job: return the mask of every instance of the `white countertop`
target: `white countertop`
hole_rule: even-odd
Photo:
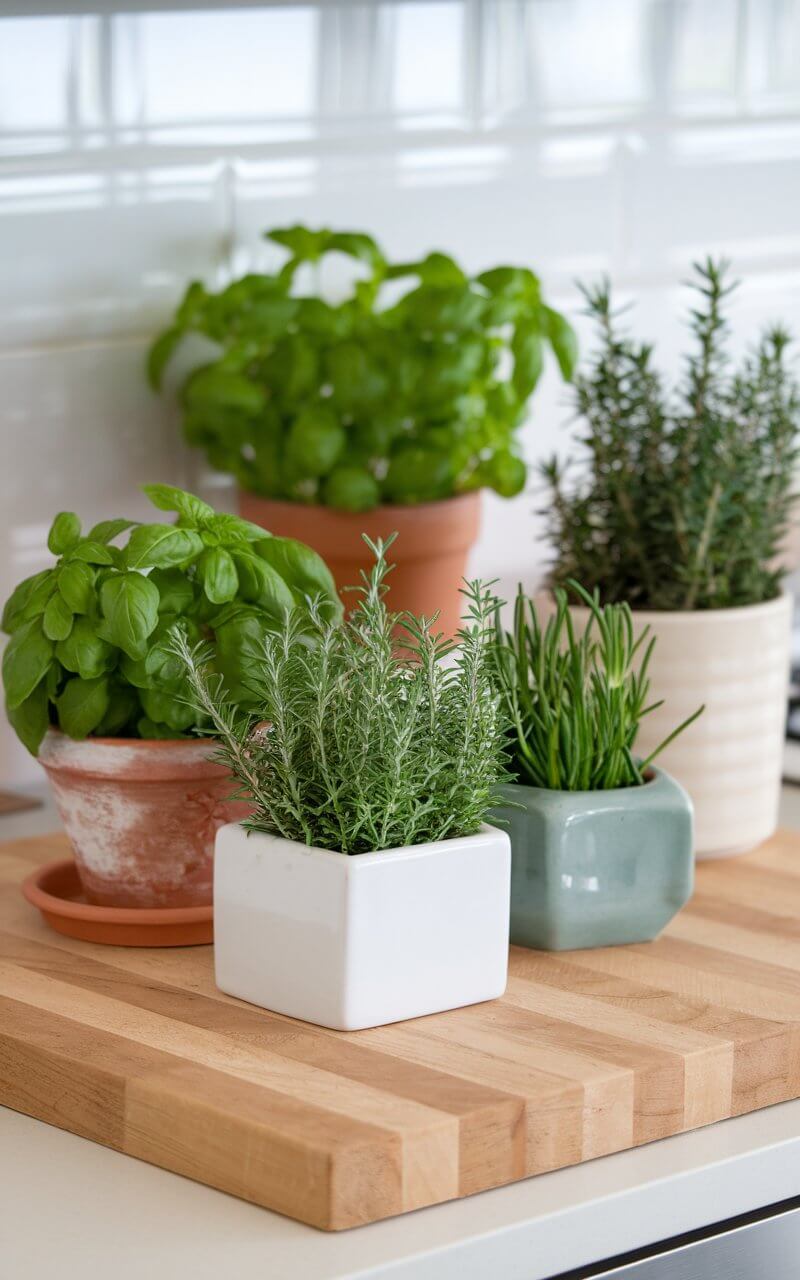
[[[800,1194],[800,1102],[791,1102],[630,1151],[347,1232],[329,1235],[0,1107],[0,1274],[7,1280],[119,1280],[229,1280],[517,1280],[543,1280],[557,1273]]]
[[[436,1280],[538,1280],[800,1194],[800,1101],[779,1105],[697,1131],[387,1221],[337,1234],[326,1234],[0,1107],[0,1277],[7,1280],[100,1280],[142,1280],[142,1276],[187,1280]],[[41,810],[0,821],[0,840],[54,828],[52,812]],[[785,790],[782,817],[785,825],[800,826],[800,789]]]

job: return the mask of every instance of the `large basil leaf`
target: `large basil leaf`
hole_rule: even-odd
[[[107,623],[107,638],[132,658],[142,657],[147,638],[155,628],[158,618],[159,593],[156,587],[143,575],[135,572],[127,572],[107,579],[102,585],[100,596],[102,611]]]
[[[463,286],[466,282],[466,276],[453,258],[438,252],[431,252],[424,260],[393,265],[386,273],[388,279],[401,278],[408,275],[416,275],[424,284],[438,287],[455,286]]]
[[[136,672],[137,678],[133,683],[139,684],[144,688],[156,687],[174,693],[185,684],[185,671],[181,660],[173,653],[171,648],[172,634],[176,626],[183,632],[189,644],[194,646],[201,638],[200,627],[191,619],[179,619],[174,615],[165,615],[160,618],[157,628],[149,639],[150,647],[144,660],[144,674],[146,679],[140,681],[138,668]]]
[[[7,707],[13,710],[29,697],[47,672],[53,657],[53,643],[44,633],[41,618],[35,618],[16,629],[10,639],[3,654],[2,671]]]
[[[159,595],[159,614],[181,614],[190,609],[194,601],[195,595],[194,587],[186,574],[177,569],[154,569],[148,576],[151,583],[157,588]]]
[[[336,232],[328,234],[327,251],[338,251],[363,262],[382,275],[386,266],[386,261],[374,238],[365,233],[351,232]],[[443,255],[430,255],[434,257]]]
[[[543,348],[538,321],[533,319],[518,322],[511,343],[512,354],[514,359],[513,378],[513,386],[518,397],[523,400],[532,393],[543,370]]]
[[[125,553],[126,563],[129,569],[142,569],[152,567],[167,568],[182,564],[200,554],[203,548],[202,540],[196,531],[171,525],[155,524],[145,524],[137,527],[131,535]]]
[[[108,543],[127,530],[134,527],[138,522],[120,518],[98,522],[89,532],[87,536],[90,540],[101,543]]]
[[[209,365],[195,371],[188,380],[183,391],[183,400],[187,410],[223,411],[236,410],[251,416],[258,413],[265,407],[266,397],[263,389],[243,375],[219,369],[216,365]]]
[[[319,598],[327,602],[327,616],[333,618],[341,616],[342,608],[333,577],[323,559],[306,544],[290,538],[270,537],[258,543],[255,548],[258,555],[295,594],[296,600]],[[287,608],[285,597],[281,598],[278,591],[278,598],[270,601],[271,607]],[[275,593],[275,584],[273,579],[270,583],[270,591]],[[264,603],[263,597],[259,596],[259,604]]]
[[[81,526],[78,516],[72,512],[60,512],[53,520],[48,536],[47,542],[49,550],[55,555],[60,556],[65,554],[73,548],[80,538]]]
[[[326,479],[323,492],[325,504],[334,508],[354,512],[369,511],[380,503],[380,488],[373,474],[365,468],[346,464],[335,467]]]
[[[73,613],[59,592],[55,592],[49,600],[43,616],[43,629],[46,636],[53,641],[64,640],[70,633],[73,623]]]
[[[195,713],[192,707],[181,700],[162,690],[148,689],[141,692],[141,702],[147,717],[153,722],[159,724],[165,724],[171,729],[177,732],[182,732],[190,727],[195,721]]]
[[[107,713],[110,699],[108,678],[104,676],[90,680],[85,680],[78,675],[68,680],[56,702],[60,727],[70,738],[83,739],[95,730]]]
[[[120,659],[119,668],[121,676],[131,685],[139,689],[145,689],[151,687],[154,679],[147,673],[145,657],[134,659],[124,653]]]
[[[138,696],[134,689],[122,684],[115,683],[110,686],[108,707],[102,720],[97,724],[95,732],[98,736],[111,737],[118,735],[120,731],[126,728],[134,718],[138,718],[140,710],[140,704]]]
[[[408,446],[394,454],[389,466],[385,482],[386,493],[391,499],[402,503],[426,501],[444,497],[452,481],[452,457],[444,452],[419,446]]]
[[[31,617],[43,613],[50,595],[56,586],[55,572],[51,569],[45,569],[23,580],[14,590],[4,606],[1,625],[4,632],[11,633]]]
[[[571,380],[578,360],[578,344],[576,334],[567,320],[559,313],[548,307],[544,307],[548,338],[558,362],[562,376],[567,381]]]
[[[225,543],[236,542],[254,542],[263,539],[266,535],[267,531],[262,527],[233,514],[227,513],[216,514],[208,526],[211,532],[219,537],[220,541]]]
[[[71,558],[81,560],[93,565],[108,566],[113,566],[115,562],[114,548],[110,548],[100,541],[93,539],[84,539],[71,549]]]
[[[477,278],[478,283],[488,290],[491,294],[533,301],[538,300],[539,288],[538,278],[527,268],[519,268],[507,266],[501,266],[481,273]]]
[[[343,410],[349,410],[359,406],[373,405],[386,394],[388,387],[386,375],[382,367],[360,343],[353,341],[347,341],[328,349],[325,364],[326,373],[332,385],[332,399],[335,405]]]
[[[147,373],[148,381],[153,390],[160,389],[164,371],[174,352],[185,335],[184,328],[176,325],[170,328],[160,335],[152,344],[147,357]]]
[[[291,227],[275,229],[264,234],[265,238],[287,249],[295,257],[303,261],[317,261],[329,246],[333,234],[329,229],[312,230],[300,224]]]
[[[98,635],[96,621],[80,615],[76,620],[68,637],[57,644],[55,652],[57,659],[67,670],[78,674],[86,680],[97,678],[113,666],[115,659],[113,646]]]
[[[143,490],[153,505],[160,510],[176,513],[189,524],[203,526],[215,517],[215,512],[212,507],[194,495],[173,486],[162,484],[149,484],[143,486]]]
[[[299,474],[310,476],[322,476],[331,470],[346,446],[346,435],[337,415],[324,405],[316,405],[305,409],[294,419],[288,434],[286,444],[287,459],[297,470]]]
[[[297,605],[297,599],[290,586],[284,579],[283,575],[266,560],[260,557],[242,554],[237,557],[247,581],[247,592],[254,588],[253,601],[263,611],[276,621],[280,621]]]
[[[258,701],[259,676],[263,661],[263,640],[267,628],[265,619],[254,614],[242,614],[219,626],[216,632],[217,654],[216,665],[223,677],[227,694],[232,701],[244,706],[256,706]]]
[[[290,405],[302,397],[313,394],[316,389],[320,370],[317,350],[301,334],[289,334],[278,342],[270,355],[263,363],[264,383]]]
[[[38,754],[39,747],[49,724],[47,687],[46,680],[42,680],[28,697],[15,708],[7,708],[7,715],[10,725],[29,752],[34,756]]]
[[[58,569],[58,589],[62,598],[72,613],[85,614],[91,610],[94,600],[94,591],[95,573],[90,565],[80,560],[70,560]]]
[[[231,554],[222,547],[206,549],[198,562],[197,568],[207,598],[214,604],[223,604],[233,599],[238,591],[238,579],[235,565]]]

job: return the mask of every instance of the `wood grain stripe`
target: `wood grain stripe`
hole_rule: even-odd
[[[478,1173],[483,1188],[520,1177],[523,1169],[522,1104],[516,1096],[383,1055],[336,1034],[324,1038],[317,1029],[242,1004],[213,989],[220,1000],[151,980],[143,984],[126,970],[84,956],[76,957],[67,948],[46,946],[36,941],[0,932],[0,956],[36,973],[166,1017],[178,1024],[214,1031],[251,1050],[269,1049],[287,1061],[303,1063],[361,1086],[380,1085],[380,1115],[384,1118],[386,1103],[398,1099],[423,1105],[422,1119],[429,1121],[429,1108],[456,1118],[460,1144],[459,1193],[468,1194]],[[104,954],[116,958],[141,954],[120,949],[106,949]],[[363,1088],[354,1095],[361,1101]]]
[[[249,1085],[115,1035],[111,1035],[17,1001],[0,997],[0,1077],[4,1104],[106,1145],[289,1214],[300,1200],[304,1207],[304,1220],[331,1230],[403,1212],[402,1170],[404,1153],[400,1139],[378,1127],[333,1115],[307,1101],[301,1105],[275,1091]]]
[[[161,1048],[177,1057],[249,1083],[277,1090],[281,1096],[303,1103],[312,1098],[316,1106],[349,1117],[356,1116],[402,1139],[404,1152],[403,1204],[409,1209],[458,1195],[458,1124],[455,1118],[373,1087],[356,1086],[340,1076],[297,1062],[291,1063],[261,1047],[255,1049],[217,1033],[175,1022],[171,1019],[40,974],[5,961],[0,961],[0,994],[12,995],[39,1009],[66,1016],[96,1030],[108,1032],[151,1048]]]

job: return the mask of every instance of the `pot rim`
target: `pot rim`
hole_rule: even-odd
[[[657,610],[632,607],[631,611],[634,619],[655,624],[698,626],[710,620],[713,624],[744,619],[773,612],[778,614],[787,609],[791,611],[794,597],[791,591],[783,588],[778,596],[758,604],[711,609],[677,610]],[[591,612],[586,604],[569,604],[570,613],[586,616]],[[552,602],[552,589],[546,587],[545,593]]]
[[[308,503],[281,498],[266,497],[240,487],[239,492],[249,499],[277,508],[284,508],[295,512],[299,510],[311,513],[322,512],[346,521],[357,521],[372,518],[381,515],[404,517],[413,512],[429,513],[434,514],[451,509],[455,505],[467,507],[479,503],[483,489],[478,489],[454,495],[447,498],[416,503],[381,503],[365,512],[352,512],[338,509],[323,503]]]
[[[217,739],[209,737],[179,737],[164,739],[154,739],[94,736],[90,735],[84,738],[73,738],[57,726],[49,725],[45,735],[53,739],[73,743],[79,746],[88,745],[99,745],[110,748],[119,747],[150,750],[195,747],[207,749],[216,745]]]
[[[605,798],[618,799],[634,795],[641,795],[648,787],[652,787],[664,781],[678,785],[672,775],[652,763],[648,767],[644,784],[615,788],[582,790],[568,790],[538,787],[520,780],[501,784],[504,790],[517,788],[540,795],[569,798],[570,797],[595,797],[601,800]]]
[[[478,831],[468,835],[448,837],[441,840],[352,855],[333,850],[307,845],[266,831],[248,830],[241,821],[222,826],[217,836],[228,828],[233,828],[243,832],[248,839],[259,837],[273,844],[287,847],[294,855],[310,858],[314,861],[333,862],[341,866],[349,874],[356,873],[358,869],[410,861],[426,857],[457,852],[457,847],[466,844],[491,844],[498,835],[508,840],[508,834],[500,827],[486,822],[482,823]]]
[[[51,725],[42,741],[37,760],[51,780],[69,777],[92,778],[121,785],[128,783],[183,781],[191,780],[208,782],[229,776],[229,771],[213,757],[219,743],[212,738],[178,739],[93,738],[75,739]]]

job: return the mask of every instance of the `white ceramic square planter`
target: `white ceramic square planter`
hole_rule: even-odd
[[[506,833],[486,825],[473,836],[354,856],[309,847],[231,824],[218,830],[215,849],[214,908],[216,982],[224,992],[280,1013],[339,1030],[358,1030],[497,998],[506,987],[509,933],[510,843]]]

